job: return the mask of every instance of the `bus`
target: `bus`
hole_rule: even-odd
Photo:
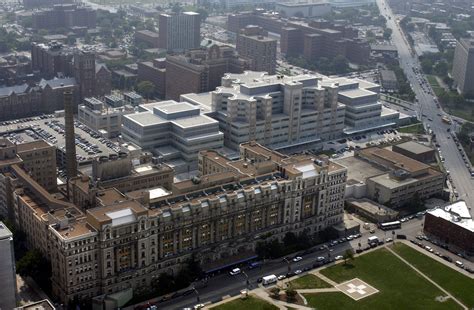
[[[447,124],[451,124],[452,123],[451,119],[447,116],[446,115],[442,116],[442,121]]]
[[[401,222],[399,221],[392,221],[394,222],[390,222],[382,223],[379,225],[381,230],[389,230],[400,229],[401,227]]]

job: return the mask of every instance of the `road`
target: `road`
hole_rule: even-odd
[[[411,49],[405,37],[403,32],[396,21],[396,17],[391,10],[385,0],[377,0],[380,11],[387,19],[387,27],[392,28],[392,39],[398,50],[400,64],[412,86],[412,88],[418,99],[418,107],[419,115],[425,125],[430,127],[436,135],[437,141],[440,145],[441,153],[446,160],[444,164],[447,170],[449,170],[452,178],[452,182],[459,195],[458,199],[465,200],[468,206],[474,206],[474,181],[471,177],[470,173],[455,143],[447,131],[448,125],[443,122],[438,114],[444,113],[442,110],[438,109],[431,94],[425,92],[419,82],[412,68],[420,68],[419,60],[410,53]],[[471,207],[471,215],[474,216],[474,208]],[[425,113],[426,117],[421,116]],[[424,88],[430,88],[429,85]]]
[[[234,276],[230,276],[227,272],[226,272],[210,278],[206,287],[198,289],[199,297],[198,301],[196,292],[191,294],[179,297],[163,302],[157,303],[159,309],[180,309],[192,307],[196,304],[221,301],[223,296],[234,296],[240,293],[240,291],[247,288],[246,277],[242,274]],[[290,262],[291,272],[299,269],[312,268],[318,256],[330,257],[333,258],[338,255],[343,255],[347,249],[359,249],[359,242],[362,248],[368,247],[367,240],[369,236],[378,236],[380,240],[385,240],[388,238],[393,238],[392,231],[383,231],[377,228],[372,235],[368,230],[361,227],[361,238],[355,239],[351,241],[338,244],[328,250],[318,250],[321,245],[315,246],[316,252],[301,255],[303,259],[298,262]],[[247,275],[249,279],[249,290],[258,287],[257,279],[270,274],[280,275],[288,273],[288,263],[282,259],[272,260],[265,262],[261,268],[257,268],[250,270],[244,267],[240,267]],[[402,229],[396,230],[396,234],[405,234],[409,240],[415,239],[416,235],[423,235],[422,219],[415,218],[406,222],[402,223]],[[461,260],[467,267],[474,268],[474,263],[461,258],[442,248],[434,245],[427,241],[423,241],[423,244],[431,247],[436,251],[449,256],[454,260]],[[131,306],[124,309],[127,310],[133,310],[135,306]],[[156,303],[156,298],[150,302]],[[430,255],[426,250],[425,254]],[[141,305],[146,304],[144,301]]]

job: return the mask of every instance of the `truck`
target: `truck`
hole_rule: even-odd
[[[446,115],[442,116],[442,121],[447,124],[451,124],[452,123],[451,119],[447,116]]]
[[[277,281],[277,279],[276,275],[272,274],[273,275],[264,276],[262,279],[262,284],[264,285],[268,285],[274,283],[278,282]]]
[[[370,236],[368,239],[368,244],[371,245],[373,244],[378,245],[379,242],[379,238],[376,236]]]

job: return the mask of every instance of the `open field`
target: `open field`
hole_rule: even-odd
[[[237,310],[246,309],[251,310],[249,309],[256,310],[278,310],[278,307],[275,306],[261,299],[251,296],[250,296],[245,299],[236,299],[218,306],[210,308],[216,310]]]
[[[418,251],[413,249],[406,245],[399,243],[393,246],[394,251],[405,259],[447,291],[463,303],[469,308],[474,308],[474,279],[468,277],[423,254]]]
[[[303,289],[324,288],[328,288],[332,287],[330,284],[321,279],[315,275],[311,274],[308,274],[293,280],[290,282],[293,289]]]
[[[366,282],[370,285],[379,290],[379,292],[375,294],[359,300],[355,301],[342,293],[326,293],[304,294],[310,306],[319,309],[460,309],[459,305],[450,299],[440,302],[435,299],[445,294],[425,279],[416,273],[408,266],[392,254],[387,249],[380,249],[358,257],[354,260],[346,265],[342,263],[336,265],[325,269],[321,271],[322,274],[335,281],[340,283],[354,278],[358,278]]]
[[[418,134],[424,134],[425,132],[424,128],[422,123],[418,123],[416,124],[411,125],[407,126],[401,127],[397,130],[401,133]]]

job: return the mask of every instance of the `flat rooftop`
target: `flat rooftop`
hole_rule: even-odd
[[[348,180],[354,180],[358,182],[363,182],[365,183],[367,179],[381,174],[385,173],[386,171],[380,169],[371,164],[364,160],[353,156],[332,160],[335,162],[347,167],[348,171],[347,176]]]
[[[398,144],[397,147],[408,151],[415,154],[422,154],[428,152],[434,151],[434,149],[419,143],[413,141],[409,141],[401,144]]]
[[[357,89],[344,90],[339,92],[340,97],[341,96],[344,96],[350,98],[358,98],[375,95],[376,93],[373,92],[362,88],[355,88]]]
[[[359,153],[361,156],[371,161],[374,161],[380,164],[390,164],[393,166],[387,168],[396,169],[403,169],[411,173],[430,168],[430,166],[393,151],[376,147],[373,147],[360,150]]]
[[[468,207],[464,201],[459,201],[447,206],[443,208],[438,208],[432,211],[427,212],[431,215],[436,217],[441,218],[452,223],[452,224],[457,225],[471,232],[474,232],[474,221],[471,216]]]
[[[369,213],[372,214],[380,216],[393,215],[397,215],[395,214],[399,213],[381,204],[375,202],[368,199],[347,199],[347,202],[359,208],[364,210]]]

